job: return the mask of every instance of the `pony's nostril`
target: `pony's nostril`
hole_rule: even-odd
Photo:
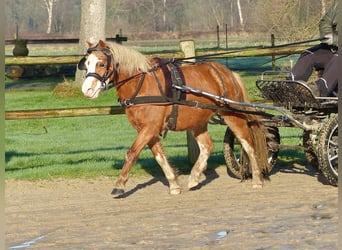
[[[86,95],[91,95],[93,93],[93,89],[92,88],[88,88],[87,92],[86,90]]]

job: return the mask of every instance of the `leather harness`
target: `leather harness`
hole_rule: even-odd
[[[125,83],[131,79],[141,75],[137,88],[131,97],[127,99],[120,99],[118,100],[122,107],[127,108],[134,105],[150,104],[163,105],[172,105],[172,109],[166,120],[166,126],[163,134],[164,138],[169,130],[175,130],[177,126],[178,109],[179,105],[183,105],[206,109],[221,110],[227,110],[227,107],[213,104],[206,104],[195,101],[186,101],[186,93],[179,88],[175,88],[174,86],[182,87],[186,84],[184,76],[180,66],[176,61],[167,61],[157,58],[156,60],[159,64],[150,70],[155,78],[160,94],[156,96],[138,96],[145,79],[146,72],[141,73],[119,82],[113,84],[117,87]],[[112,56],[110,50],[106,48],[100,48],[96,46],[88,49],[87,53],[89,54],[93,51],[102,51],[107,58],[107,68],[103,76],[98,75],[96,72],[90,72],[86,74],[86,77],[90,76],[94,77],[100,81],[103,89],[107,89],[108,81],[112,75],[117,73],[115,67],[111,72],[110,67],[112,60]],[[160,68],[163,72],[165,80],[165,92],[160,81],[155,71]],[[85,69],[83,65],[87,57],[81,59],[78,65],[78,69]],[[216,69],[212,66],[215,71]]]
[[[177,126],[178,109],[179,105],[185,105],[199,108],[208,109],[212,109],[216,110],[221,109],[227,109],[217,105],[213,105],[201,103],[194,101],[186,101],[186,93],[178,88],[174,88],[173,86],[178,86],[182,87],[186,84],[183,73],[181,69],[180,65],[173,61],[162,62],[162,59],[156,59],[161,62],[158,66],[163,72],[165,80],[165,91],[163,90],[162,85],[160,81],[155,72],[156,68],[152,69],[152,73],[154,76],[157,83],[160,95],[154,96],[138,96],[139,92],[141,88],[145,78],[145,74],[143,74],[135,91],[131,97],[127,99],[119,99],[121,106],[125,108],[135,105],[148,104],[172,105],[172,109],[170,113],[166,119],[166,125],[163,134],[164,138],[169,130],[175,130]]]
[[[120,104],[125,108],[129,107],[133,105],[146,104],[171,104],[172,108],[171,113],[167,116],[166,121],[166,125],[164,129],[163,137],[165,137],[169,129],[170,130],[175,130],[177,125],[178,109],[180,102],[184,102],[186,99],[186,94],[182,91],[171,86],[175,85],[182,87],[185,83],[184,77],[179,65],[174,62],[169,62],[165,63],[160,63],[159,66],[163,72],[165,79],[165,91],[163,90],[162,85],[154,70],[151,71],[158,85],[160,95],[156,96],[137,96],[141,88],[145,78],[145,74],[143,74],[140,80],[137,88],[130,99],[119,100]],[[160,59],[157,60],[161,61]]]

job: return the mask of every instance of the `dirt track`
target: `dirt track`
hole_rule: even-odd
[[[124,197],[115,200],[109,195],[115,181],[108,178],[93,180],[63,180],[32,182],[22,181],[6,181],[6,249],[25,249],[20,247],[31,246],[27,249],[337,249],[338,233],[338,211],[337,207],[338,189],[322,183],[316,173],[304,166],[296,166],[288,169],[279,170],[271,176],[271,182],[267,182],[262,190],[252,190],[250,181],[242,183],[228,176],[224,166],[206,172],[206,179],[200,189],[193,191],[184,191],[180,196],[169,196],[164,178],[150,176],[137,178],[133,177],[129,180]],[[187,176],[180,176],[181,185],[186,187]]]

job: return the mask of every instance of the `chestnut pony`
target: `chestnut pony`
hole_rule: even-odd
[[[200,181],[200,176],[207,166],[207,161],[213,149],[213,143],[208,133],[208,122],[214,114],[218,113],[230,128],[241,143],[249,158],[252,171],[252,181],[253,187],[262,187],[264,175],[268,172],[267,150],[265,134],[265,128],[257,116],[249,112],[241,112],[235,109],[237,105],[228,105],[206,96],[196,93],[176,89],[171,85],[187,86],[240,102],[249,102],[246,90],[239,76],[222,65],[216,62],[185,63],[181,66],[175,62],[158,59],[149,59],[142,54],[136,51],[116,43],[107,43],[101,40],[96,44],[90,44],[86,55],[79,63],[78,67],[87,71],[86,78],[83,83],[82,90],[85,96],[89,98],[97,98],[100,92],[106,89],[110,83],[115,87],[121,104],[125,107],[125,112],[130,123],[138,131],[138,135],[128,151],[120,174],[112,192],[113,195],[119,195],[124,192],[124,188],[129,176],[129,172],[144,147],[148,145],[158,163],[162,169],[169,183],[170,194],[181,194],[181,188],[177,180],[176,172],[169,163],[160,141],[160,135],[167,130],[179,131],[192,130],[199,147],[199,156],[190,173],[188,184],[189,189],[196,187]]]

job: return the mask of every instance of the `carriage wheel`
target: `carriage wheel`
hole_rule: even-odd
[[[199,154],[199,147],[197,142],[196,139],[195,139],[192,131],[187,131],[187,136],[188,154],[188,160],[191,165],[194,165],[198,158]]]
[[[313,134],[315,132],[313,131],[304,131],[303,138],[303,142],[304,152],[307,160],[309,164],[317,169],[318,169],[318,162],[317,153],[315,149],[316,147],[317,136]]]
[[[319,168],[330,184],[337,186],[338,184],[338,115],[336,115],[329,119],[322,129],[320,135],[319,139],[318,156]]]
[[[252,173],[251,168],[249,164],[249,160],[247,155],[233,133],[228,126],[225,133],[224,140],[224,146],[223,151],[225,159],[227,166],[228,173],[230,176],[244,180],[252,177]],[[277,158],[279,151],[280,138],[278,128],[276,127],[267,127],[268,132],[266,137],[268,150],[268,158],[270,165],[270,172],[276,163]]]

